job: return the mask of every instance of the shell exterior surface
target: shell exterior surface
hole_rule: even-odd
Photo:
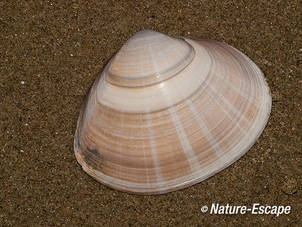
[[[115,85],[129,87],[140,87],[150,85],[167,79],[184,69],[192,60],[194,56],[194,49],[186,42],[181,40],[177,40],[156,32],[150,31],[144,31],[138,33],[128,41],[121,49],[113,59],[109,67],[107,72],[109,75],[108,80]]]
[[[235,48],[216,41],[184,39],[176,39],[147,29],[134,35],[111,60],[96,80],[87,96],[79,117],[75,138],[75,155],[82,168],[90,175],[100,182],[113,188],[137,194],[160,194],[190,186],[211,176],[233,163],[249,150],[264,129],[271,111],[271,99],[268,87],[261,71],[251,60]]]

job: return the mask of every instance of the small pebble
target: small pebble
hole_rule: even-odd
[[[289,195],[291,195],[297,192],[297,182],[294,178],[290,178],[289,180],[288,178],[281,188],[281,190],[285,193]]]
[[[25,84],[25,82],[23,81],[20,82],[21,84]]]

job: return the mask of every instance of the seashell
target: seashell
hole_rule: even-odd
[[[271,108],[271,98],[269,89],[261,71],[246,55],[226,44],[209,40],[195,40],[187,38],[173,38],[151,30],[144,30],[131,37],[110,61],[94,83],[87,96],[78,119],[74,145],[76,158],[83,170],[100,182],[110,187],[127,192],[141,194],[160,194],[184,188],[202,181],[225,168],[237,160],[248,151],[262,132],[268,120]]]

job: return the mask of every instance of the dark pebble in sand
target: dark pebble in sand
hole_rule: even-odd
[[[285,193],[289,195],[291,195],[297,192],[297,182],[294,178],[290,178],[288,179],[287,179],[283,185],[282,184],[281,190]]]

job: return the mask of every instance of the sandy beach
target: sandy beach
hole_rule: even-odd
[[[27,1],[0,1],[0,226],[213,226],[244,226],[248,225],[297,226],[302,224],[302,141],[301,137],[302,85],[302,6],[300,1],[238,1],[214,1],[210,0],[196,1],[121,1],[98,0],[82,1]],[[108,61],[132,35],[143,29],[151,29],[172,36],[183,36],[216,40],[230,44],[250,57],[261,69],[271,90],[272,102],[271,116],[265,130],[250,151],[231,166],[203,182],[182,190],[162,195],[152,196],[132,195],[111,189],[99,183],[85,173],[75,159],[73,145],[76,124],[83,98],[96,77]],[[264,205],[291,206],[291,213],[278,216],[245,214],[229,215],[217,215],[201,212],[202,205],[210,207],[212,203],[252,206],[255,202]]]

